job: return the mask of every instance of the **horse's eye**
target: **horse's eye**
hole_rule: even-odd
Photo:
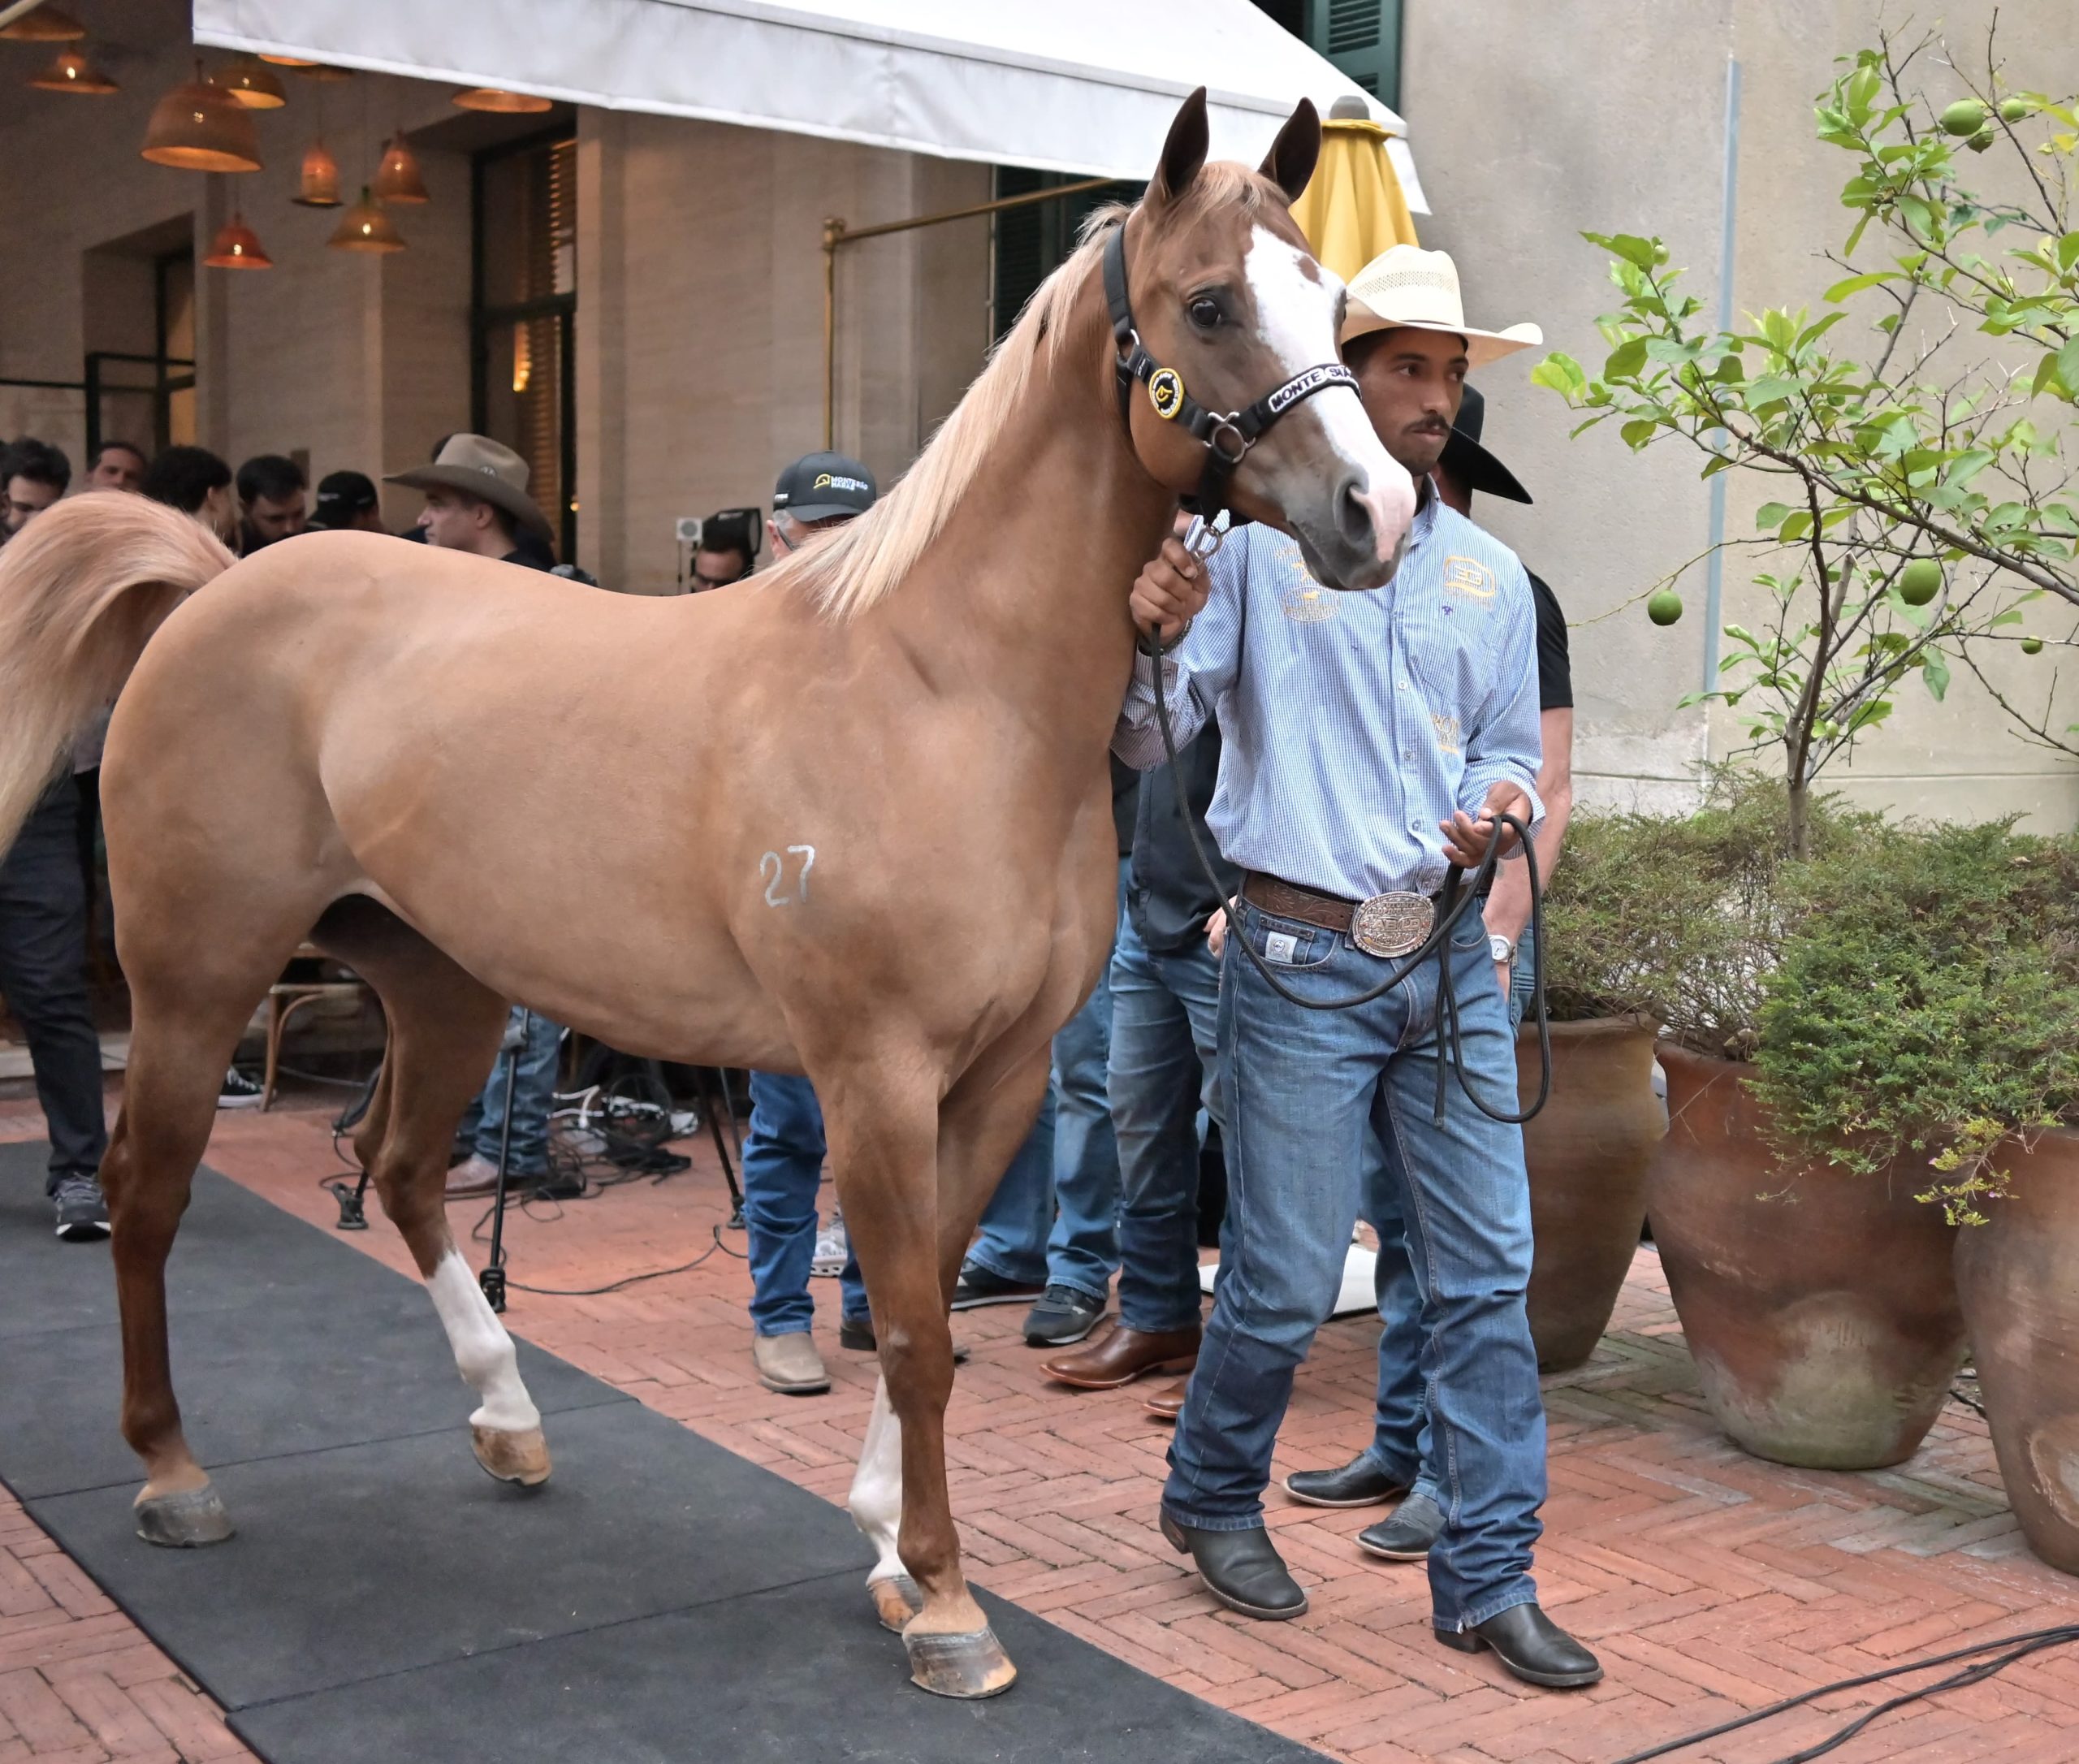
[[[1219,302],[1210,297],[1202,296],[1191,301],[1187,313],[1194,325],[1201,330],[1209,331],[1217,328],[1223,318]]]

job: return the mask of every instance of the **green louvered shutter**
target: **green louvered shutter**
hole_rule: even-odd
[[[1401,41],[1401,0],[1308,0],[1308,28],[1305,35],[1310,45],[1363,88],[1390,107],[1398,110]]]

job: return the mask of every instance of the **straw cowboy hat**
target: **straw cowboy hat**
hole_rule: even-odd
[[[1470,365],[1476,367],[1522,348],[1542,344],[1541,330],[1534,323],[1518,323],[1498,332],[1470,326],[1465,322],[1458,272],[1449,254],[1409,244],[1396,244],[1369,262],[1348,284],[1348,307],[1339,342],[1345,346],[1357,336],[1385,329],[1412,328],[1454,334],[1465,339]]]
[[[553,536],[550,523],[527,492],[529,467],[517,452],[485,436],[465,432],[452,435],[443,446],[433,464],[386,477],[384,482],[423,490],[449,488],[490,504],[547,540]]]

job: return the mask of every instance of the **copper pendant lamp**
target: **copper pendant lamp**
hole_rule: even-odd
[[[405,249],[405,244],[387,215],[374,203],[370,189],[364,185],[360,200],[347,210],[327,244],[333,249],[374,254],[394,253]]]
[[[301,162],[299,193],[290,200],[298,205],[317,208],[328,208],[341,206],[339,166],[321,139],[313,141]]]
[[[430,201],[418,162],[400,129],[387,145],[371,187],[374,198],[383,204],[423,204]]]
[[[0,39],[24,41],[57,42],[80,41],[86,36],[85,28],[71,15],[53,6],[41,6],[0,28]]]
[[[257,58],[271,65],[288,68],[302,78],[321,83],[341,82],[353,78],[353,70],[305,58],[278,54],[260,54]]]
[[[461,91],[454,97],[452,103],[463,109],[495,114],[538,114],[549,111],[553,106],[549,99],[493,88],[475,88]]]
[[[235,212],[231,220],[218,231],[204,261],[205,266],[223,269],[270,269],[274,266],[256,235],[244,222],[241,214]]]
[[[30,87],[42,90],[92,95],[111,95],[119,90],[116,84],[92,63],[83,52],[68,48],[59,52],[50,66],[26,82]]]
[[[249,110],[270,110],[284,106],[287,94],[279,76],[256,60],[240,60],[227,66],[218,77],[219,86],[235,101]]]
[[[149,162],[179,169],[228,172],[254,172],[262,167],[250,112],[203,77],[198,64],[196,80],[175,88],[160,100],[153,110],[141,154]]]

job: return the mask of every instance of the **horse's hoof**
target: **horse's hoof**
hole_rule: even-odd
[[[1016,1680],[1016,1670],[988,1628],[961,1634],[905,1633],[913,1682],[931,1694],[957,1699],[983,1699],[1002,1693]]]
[[[878,1620],[884,1628],[899,1634],[923,1607],[923,1594],[915,1580],[906,1572],[870,1581],[867,1589],[874,1602]]]
[[[149,1543],[166,1547],[193,1548],[219,1543],[232,1537],[235,1528],[213,1486],[206,1483],[198,1488],[155,1496],[140,1496],[135,1506],[137,1535]]]
[[[513,1432],[474,1424],[472,1428],[473,1453],[482,1468],[495,1479],[525,1487],[535,1487],[547,1481],[552,1468],[544,1435],[540,1427]]]

